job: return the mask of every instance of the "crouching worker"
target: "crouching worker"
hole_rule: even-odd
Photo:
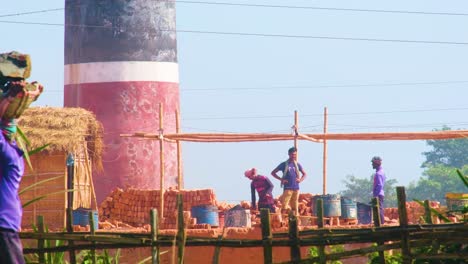
[[[258,175],[256,168],[253,168],[248,170],[244,173],[245,177],[251,180],[251,207],[253,210],[257,210],[256,197],[255,190],[258,194],[259,198],[258,205],[258,209],[264,208],[269,209],[270,213],[275,213],[274,199],[272,195],[273,185],[270,180],[266,176]]]

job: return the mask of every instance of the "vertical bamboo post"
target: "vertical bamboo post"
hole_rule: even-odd
[[[214,264],[218,264],[219,262],[219,254],[220,256],[221,247],[218,243],[215,248],[213,259],[212,263]],[[222,241],[224,232],[224,227],[223,229],[223,234],[219,235],[218,236],[217,242],[218,240],[218,242]]]
[[[429,201],[427,200],[424,201],[425,215],[425,220],[427,224],[433,224],[431,211]]]
[[[183,184],[182,173],[182,169],[181,150],[181,143],[178,139],[176,143],[177,147],[177,161],[178,185],[178,190],[180,190],[184,188]],[[178,110],[175,111],[176,119],[176,133],[179,134],[180,132],[180,115]]]
[[[95,192],[94,183],[93,184],[92,170],[90,165],[91,161],[89,157],[87,145],[86,146],[84,150],[85,162],[85,167],[88,173],[90,181],[91,192],[93,197],[93,199],[95,206],[93,207],[91,205],[91,208],[95,208],[93,209],[98,210],[98,206],[97,199]]]
[[[326,193],[327,179],[327,142],[326,138],[328,122],[328,114],[327,107],[325,107],[324,110],[324,126],[323,131],[324,135],[323,142],[323,195],[327,194]]]
[[[184,263],[184,253],[186,237],[186,232],[184,219],[183,212],[183,207],[182,194],[179,193],[177,196],[177,208],[178,212],[177,217],[177,221],[178,229],[176,241],[178,249],[178,263],[180,264]]]
[[[163,129],[163,106],[161,102],[159,105],[159,131],[160,135],[159,139],[160,153],[160,222],[161,222],[164,216],[164,150]]]
[[[319,228],[323,228],[324,227],[323,210],[323,200],[321,198],[316,200],[316,204],[317,220],[317,224]]]
[[[372,212],[374,217],[373,218],[374,226],[380,227],[381,226],[380,211],[379,213],[380,208],[379,204],[378,199],[379,198],[376,197],[372,198]]]
[[[267,209],[262,208],[261,210],[260,208],[261,223],[262,237],[263,247],[264,263],[267,264],[273,263],[272,250],[272,234],[270,222],[270,217],[269,210]]]
[[[301,259],[300,244],[298,226],[298,222],[297,217],[292,213],[294,212],[289,212],[289,220],[288,218],[289,224],[289,230],[288,235],[290,243],[290,252],[291,262],[296,263],[300,261]]]
[[[379,227],[381,226],[381,222],[380,211],[380,205],[377,197],[373,197],[375,198],[372,198],[372,205],[373,215],[375,216],[373,219],[374,223],[374,226]],[[379,262],[382,263],[386,263],[385,260],[385,258],[384,251],[378,251],[379,257]],[[380,241],[377,241],[377,244],[380,246],[384,245],[384,242]]]
[[[158,238],[158,213],[157,209],[151,209],[150,212],[150,222],[151,228],[152,254],[152,264],[159,264],[160,260],[159,255],[159,246],[154,246],[155,242],[157,242]]]
[[[296,109],[294,112],[294,137],[295,135],[294,140],[294,146],[297,150],[298,144],[298,139],[297,141],[298,131],[298,113]]]
[[[88,215],[90,226],[90,232],[91,236],[94,236],[95,234],[95,223],[94,214],[92,210],[91,210]],[[91,260],[92,264],[96,264],[97,262],[97,260],[96,251],[94,247],[90,250],[91,256]],[[93,241],[91,244],[94,246],[96,245],[96,242]]]
[[[324,223],[323,212],[324,212],[323,207],[323,200],[321,199],[317,199],[316,202],[315,207],[316,205],[317,219],[317,224],[319,228],[323,228],[324,227]],[[326,263],[326,259],[325,246],[320,245],[319,247],[318,245],[319,263],[324,264]]]
[[[44,219],[42,215],[40,215],[38,216],[37,217],[38,231],[41,236],[39,237],[42,237],[42,234],[46,232],[45,231]],[[38,254],[39,262],[40,264],[44,264],[45,262],[45,253],[43,252],[39,252]],[[41,238],[39,238],[38,241],[38,249],[44,249],[45,247],[45,240]]]
[[[66,214],[67,212],[66,228],[68,233],[73,233],[73,200],[74,178],[74,171],[75,163],[73,154],[69,153],[67,157],[66,163],[67,167],[67,205]],[[75,251],[71,248],[69,251],[70,263],[76,263],[76,258]],[[69,240],[68,245],[73,248],[74,243],[73,240]]]
[[[398,203],[398,211],[399,215],[400,227],[404,227],[405,229],[408,225],[408,222],[406,206],[406,199],[405,188],[401,186],[397,186],[399,187],[396,187]],[[411,259],[410,245],[407,231],[403,231],[401,232],[402,236],[401,244],[402,250],[403,264],[409,264],[412,262]]]

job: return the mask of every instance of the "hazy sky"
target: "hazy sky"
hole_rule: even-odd
[[[255,0],[245,1],[225,0],[216,2],[236,4],[267,5],[271,7],[197,4],[182,1],[177,3],[178,53],[180,75],[182,132],[263,132],[288,133],[294,122],[294,110],[299,112],[299,131],[303,133],[319,133],[323,131],[323,109],[328,106],[330,133],[429,131],[446,125],[455,129],[468,128],[468,75],[468,2],[464,1],[335,1],[263,1]],[[32,55],[33,65],[31,80],[41,81],[47,89],[35,105],[63,106],[63,73],[64,13],[64,1],[49,0],[45,1],[16,0],[0,5],[1,52],[15,50]],[[249,167],[257,167],[261,174],[268,175],[279,163],[287,158],[287,150],[294,142],[264,142],[260,143],[186,143],[182,144],[185,184],[186,188],[214,188],[219,200],[250,200],[249,182],[242,174]],[[336,193],[343,188],[342,179],[351,174],[360,177],[369,177],[372,172],[370,160],[373,155],[381,155],[388,178],[396,179],[401,186],[421,177],[422,152],[429,150],[424,141],[328,141],[328,193]],[[308,173],[308,178],[300,185],[303,192],[322,193],[322,145],[302,140],[299,144],[299,161]],[[12,16],[3,15],[49,9],[59,9],[41,13]],[[12,21],[56,24],[60,25],[15,24],[4,21]],[[274,195],[280,195],[279,181],[272,179],[275,186]],[[375,12],[377,10],[405,12]],[[274,5],[289,6],[280,8]],[[304,8],[319,7],[324,9]]]

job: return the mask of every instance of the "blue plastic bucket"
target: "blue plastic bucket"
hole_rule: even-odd
[[[363,204],[365,203],[359,203],[358,201],[357,206],[357,213],[358,223],[361,224],[368,224],[372,223],[372,209],[371,205]]]
[[[94,223],[94,227],[97,231],[99,222],[98,219],[98,212],[95,210],[88,209],[84,208],[78,208],[78,209],[72,211],[73,219],[73,225],[77,225],[84,226],[90,225],[89,217],[89,213],[92,212],[93,216]]]
[[[317,215],[317,211],[315,207],[317,199],[322,199],[323,203],[323,216],[326,217],[337,217],[341,216],[341,199],[340,195],[334,194],[329,194],[325,195],[318,195],[313,197],[312,200],[312,204],[313,204],[312,208],[313,214],[315,217]]]
[[[246,209],[243,208],[239,206],[235,206],[235,207],[229,210],[225,213],[225,219],[224,226],[227,227],[251,227],[251,217],[250,210]]]
[[[343,197],[341,197],[341,217],[345,219],[356,219],[357,217],[357,207],[356,202],[351,199]]]
[[[219,226],[219,221],[218,210],[217,206],[209,205],[201,205],[199,206],[193,206],[191,209],[191,214],[193,218],[196,218],[197,222],[197,224],[209,224],[216,227]]]

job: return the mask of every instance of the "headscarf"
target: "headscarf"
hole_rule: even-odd
[[[17,124],[16,119],[2,119],[0,123],[0,127],[2,131],[2,132],[6,139],[11,140],[13,136],[17,131]]]

